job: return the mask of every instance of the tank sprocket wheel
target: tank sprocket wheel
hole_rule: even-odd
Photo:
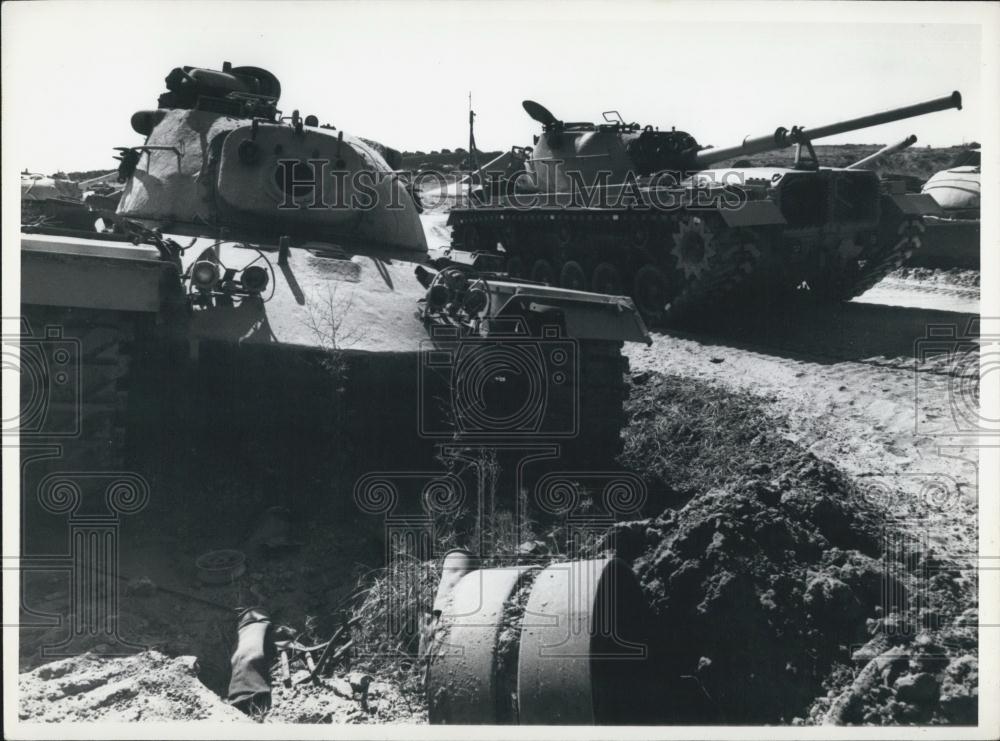
[[[694,216],[681,219],[678,224],[678,230],[673,236],[673,245],[669,253],[675,258],[676,269],[683,274],[685,280],[697,280],[710,269],[711,262],[716,252],[714,235],[707,227],[706,221],[701,217]]]
[[[756,236],[745,230],[729,230],[720,222],[714,225],[707,219],[693,217],[686,225],[682,222],[681,228],[675,238],[675,249],[684,251],[676,246],[684,241],[679,234],[698,235],[708,247],[705,251],[702,265],[695,271],[689,270],[685,275],[679,264],[677,274],[683,285],[667,308],[667,315],[673,319],[680,319],[686,314],[715,306],[742,284],[748,284],[761,258],[761,252]]]
[[[572,290],[587,291],[588,283],[586,273],[582,265],[578,262],[574,260],[568,260],[563,265],[560,271],[560,277],[559,281],[560,287]]]
[[[592,275],[591,284],[591,290],[598,293],[609,295],[625,295],[624,285],[621,272],[613,263],[607,262],[601,262],[595,268]]]
[[[540,283],[551,284],[555,282],[556,274],[554,267],[550,261],[544,258],[540,258],[535,260],[532,266],[530,274],[530,280]]]

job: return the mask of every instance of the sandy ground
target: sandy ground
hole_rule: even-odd
[[[952,326],[960,336],[978,309],[978,289],[889,278],[835,315],[796,316],[793,328],[786,317],[743,321],[739,325],[705,334],[658,332],[651,348],[632,344],[626,348],[633,371],[651,370],[695,378],[760,396],[787,421],[791,437],[818,457],[833,463],[862,483],[870,482],[874,494],[885,497],[895,516],[910,521],[955,557],[976,554],[977,450],[954,424],[954,405],[967,405],[973,400],[962,395],[962,367],[936,356],[920,363],[912,358],[929,326]]]

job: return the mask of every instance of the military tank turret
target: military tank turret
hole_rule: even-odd
[[[865,291],[920,247],[921,215],[935,208],[927,195],[907,194],[902,184],[880,183],[874,172],[820,167],[810,144],[817,139],[961,106],[959,92],[939,99],[824,126],[784,128],[721,150],[702,146],[687,132],[628,123],[612,110],[600,124],[561,121],[537,102],[524,101],[525,111],[543,127],[531,150],[525,150],[521,168],[484,176],[487,186],[474,191],[468,203],[450,212],[454,251],[491,251],[503,256],[509,274],[563,287],[631,295],[647,318],[672,318],[742,294],[757,304],[766,296],[782,296],[802,290],[825,300],[847,300]],[[746,158],[796,145],[798,149],[793,167],[752,167]]]

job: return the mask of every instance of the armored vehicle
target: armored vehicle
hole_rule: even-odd
[[[156,108],[134,114],[131,123],[143,142],[118,148],[124,191],[115,212],[92,210],[89,230],[33,221],[22,226],[22,322],[4,333],[21,350],[22,411],[20,425],[4,432],[20,435],[26,462],[26,499],[75,471],[95,470],[166,474],[185,462],[212,477],[225,465],[241,468],[281,490],[294,489],[304,456],[403,468],[430,444],[465,439],[557,440],[566,454],[574,446],[610,460],[618,450],[624,392],[622,341],[649,341],[643,322],[628,299],[546,287],[429,259],[417,205],[392,168],[393,150],[305,116],[279,112],[280,82],[264,69],[226,65],[221,70],[181,67],[170,72]]]
[[[473,192],[467,205],[452,210],[453,250],[494,252],[504,257],[509,274],[568,288],[631,295],[647,318],[673,318],[733,296],[757,305],[766,296],[782,297],[803,290],[824,300],[847,300],[865,291],[920,246],[921,214],[934,208],[928,195],[906,194],[902,184],[881,183],[874,173],[861,170],[820,167],[810,143],[825,137],[961,106],[959,92],[939,99],[824,126],[784,128],[721,150],[702,146],[688,133],[625,122],[617,112],[608,112],[600,124],[561,121],[537,102],[524,101],[525,111],[543,126],[533,148],[514,151],[506,172],[484,173],[484,186]],[[793,167],[750,166],[749,157],[794,146],[798,148]]]
[[[44,221],[54,225],[89,228],[92,217],[83,202],[82,193],[77,183],[64,178],[46,176],[39,174],[25,172],[21,173],[21,198],[22,222],[33,223]]]
[[[932,175],[924,184],[921,192],[932,197],[940,209],[925,215],[925,245],[910,261],[911,265],[935,268],[955,268],[980,269],[980,233],[981,221],[980,202],[981,180],[981,155],[979,147],[971,147],[961,152],[947,168]]]

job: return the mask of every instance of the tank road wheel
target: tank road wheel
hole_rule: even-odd
[[[530,275],[530,280],[536,282],[550,284],[554,283],[556,275],[555,270],[551,262],[543,257],[535,261],[532,267]]]
[[[601,262],[595,268],[592,277],[591,287],[594,292],[610,295],[625,295],[621,273],[615,265],[609,262]]]
[[[587,290],[587,281],[586,274],[582,266],[578,261],[570,260],[564,263],[560,273],[560,287],[568,289],[582,291]]]
[[[715,254],[715,249],[713,235],[706,227],[705,220],[697,216],[680,222],[678,231],[673,237],[673,246],[670,253],[675,257],[677,270],[683,273],[685,280],[696,280],[702,277],[703,273],[709,269],[712,258]]]
[[[641,267],[636,273],[633,280],[633,296],[637,309],[646,317],[650,319],[658,319],[662,317],[667,304],[670,299],[667,279],[663,271],[655,265],[648,264]]]
[[[506,262],[505,269],[506,274],[513,278],[525,278],[525,268],[523,260],[518,256],[515,255],[508,258]]]

